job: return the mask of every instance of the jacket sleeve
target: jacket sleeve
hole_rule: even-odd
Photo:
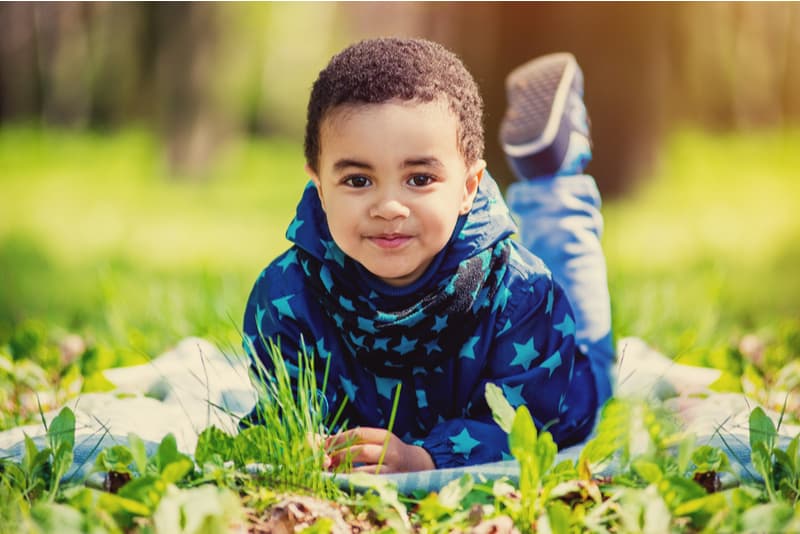
[[[591,432],[597,409],[596,391],[587,359],[576,351],[574,321],[570,306],[561,288],[548,276],[540,276],[529,281],[521,280],[510,289],[512,296],[506,309],[496,317],[493,337],[482,342],[486,363],[483,377],[474,388],[463,417],[447,420],[434,427],[421,444],[431,455],[437,467],[451,467],[510,459],[507,434],[494,422],[485,399],[485,386],[490,382],[500,387],[513,407],[527,405],[538,429],[548,430],[560,448],[579,442]]]
[[[300,355],[304,353],[311,357],[321,344],[314,345],[311,326],[297,318],[306,318],[307,306],[300,285],[293,283],[294,278],[291,272],[286,272],[276,265],[285,255],[280,257],[261,273],[252,290],[245,309],[243,320],[243,347],[251,362],[251,379],[262,399],[265,392],[263,386],[266,378],[272,374],[275,368],[273,354],[280,355],[290,376],[293,389],[296,388],[296,380],[299,370]],[[258,406],[243,421],[255,424],[261,423],[258,417]],[[321,369],[315,369],[318,379],[323,375]],[[313,357],[317,363],[319,358]],[[280,283],[273,282],[280,279]]]

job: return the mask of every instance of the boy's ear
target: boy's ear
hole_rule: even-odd
[[[321,188],[321,185],[319,177],[315,171],[311,168],[309,164],[306,164],[304,168],[306,173],[310,178],[316,187],[318,196],[323,210],[325,210],[325,203]]]
[[[471,208],[486,167],[486,161],[481,159],[477,161],[469,168],[464,188],[464,194],[459,214],[462,215],[469,212]]]

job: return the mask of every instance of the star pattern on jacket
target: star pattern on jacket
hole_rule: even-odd
[[[400,354],[406,354],[410,352],[414,349],[418,342],[416,339],[408,339],[404,336],[401,336],[401,340],[399,344],[393,348]]]
[[[459,354],[460,358],[466,358],[474,360],[476,358],[475,349],[476,344],[481,340],[478,336],[473,336],[467,340]]]
[[[343,252],[333,240],[327,240],[323,239],[321,242],[325,249],[324,259],[333,261],[337,263],[340,267],[344,267],[345,257]]]
[[[554,329],[560,332],[563,337],[575,335],[575,324],[573,319],[569,314],[565,314],[565,315],[561,323],[555,325]]]
[[[535,346],[533,335],[527,342],[522,344],[514,342],[512,344],[515,351],[515,357],[510,363],[510,365],[517,365],[522,366],[525,370],[529,369],[534,359],[540,355]]]
[[[339,382],[342,386],[342,389],[349,400],[353,401],[356,400],[356,393],[359,389],[351,380],[344,376],[339,375]]]
[[[552,376],[556,369],[562,365],[562,360],[560,352],[557,350],[555,353],[545,360],[540,366],[549,370],[549,377],[553,377]]]
[[[304,224],[304,221],[296,217],[291,223],[288,228],[286,233],[286,237],[290,240],[295,240],[297,236],[297,232],[300,227]]]
[[[449,439],[453,444],[453,451],[462,455],[467,458],[469,457],[473,449],[481,443],[472,437],[465,427],[460,433],[449,438]]]
[[[549,428],[558,443],[590,430],[595,407],[566,390],[575,370],[575,324],[565,297],[543,263],[512,240],[505,207],[497,191],[486,193],[484,181],[468,218],[454,238],[455,252],[449,253],[460,263],[442,263],[442,276],[437,272],[418,293],[405,293],[399,301],[379,285],[361,278],[369,274],[343,253],[323,225],[317,192],[310,186],[285,235],[296,244],[261,273],[251,295],[245,315],[244,343],[251,346],[247,353],[269,370],[272,365],[267,349],[269,341],[279,344],[291,376],[299,375],[298,352],[323,360],[314,365],[319,385],[327,372],[330,383],[323,394],[331,414],[341,407],[339,420],[350,426],[385,426],[394,401],[400,402],[393,431],[406,442],[426,448],[439,468],[509,458],[507,438],[488,412],[482,384],[496,383],[512,407],[528,406],[536,422],[554,422]],[[573,376],[585,378],[591,374],[585,366]],[[581,382],[574,390],[588,390]],[[474,212],[485,219],[472,219]]]
[[[296,319],[296,317],[289,302],[295,295],[287,295],[287,296],[280,298],[272,300],[272,304],[277,311],[280,317],[287,317],[291,319]]]
[[[516,408],[527,403],[522,395],[524,384],[513,387],[506,384],[503,384],[502,389],[505,396],[509,403],[515,408]]]
[[[297,263],[297,254],[296,250],[290,250],[284,255],[283,259],[278,262],[278,265],[282,268],[284,272],[292,265]]]
[[[442,350],[440,346],[438,344],[436,340],[432,341],[424,344],[424,347],[427,354],[431,354],[435,351],[437,351],[441,352]]]
[[[448,318],[447,314],[443,316],[434,316],[435,323],[432,328],[435,332],[439,333],[445,328],[447,327]]]
[[[395,389],[400,382],[400,380],[391,378],[387,378],[376,376],[374,379],[378,394],[383,397],[387,399],[392,399]]]

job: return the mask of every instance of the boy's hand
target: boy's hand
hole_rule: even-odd
[[[364,427],[359,427],[328,437],[325,444],[331,463],[331,470],[348,462],[354,466],[349,472],[392,473],[427,470],[436,468],[428,452],[421,447],[407,444],[385,429]],[[382,464],[378,471],[378,463],[388,435],[388,442]]]

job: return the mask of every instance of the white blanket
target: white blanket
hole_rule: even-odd
[[[170,350],[145,365],[105,370],[104,375],[118,387],[113,392],[83,394],[68,403],[76,415],[75,465],[70,475],[87,473],[97,452],[116,443],[125,443],[127,434],[135,433],[153,450],[167,433],[175,435],[179,450],[193,454],[199,432],[212,424],[230,433],[236,433],[238,420],[253,408],[256,396],[248,376],[248,362],[241,356],[226,355],[207,340],[189,337]],[[620,397],[646,397],[662,400],[674,407],[685,427],[698,436],[705,436],[709,443],[734,447],[733,453],[743,462],[749,462],[747,423],[749,414],[755,404],[741,394],[710,393],[708,386],[721,375],[717,370],[676,364],[637,338],[627,338],[619,341],[616,395]],[[467,471],[507,475],[515,470],[513,463],[501,462],[484,466],[394,477],[403,491],[419,487],[434,489]],[[24,433],[32,437],[42,446],[46,432],[42,423],[0,431],[0,456],[22,457]],[[560,452],[563,458],[577,457],[581,445]],[[782,434],[792,436],[800,431],[798,427],[782,426]],[[59,410],[44,414],[48,424]]]

